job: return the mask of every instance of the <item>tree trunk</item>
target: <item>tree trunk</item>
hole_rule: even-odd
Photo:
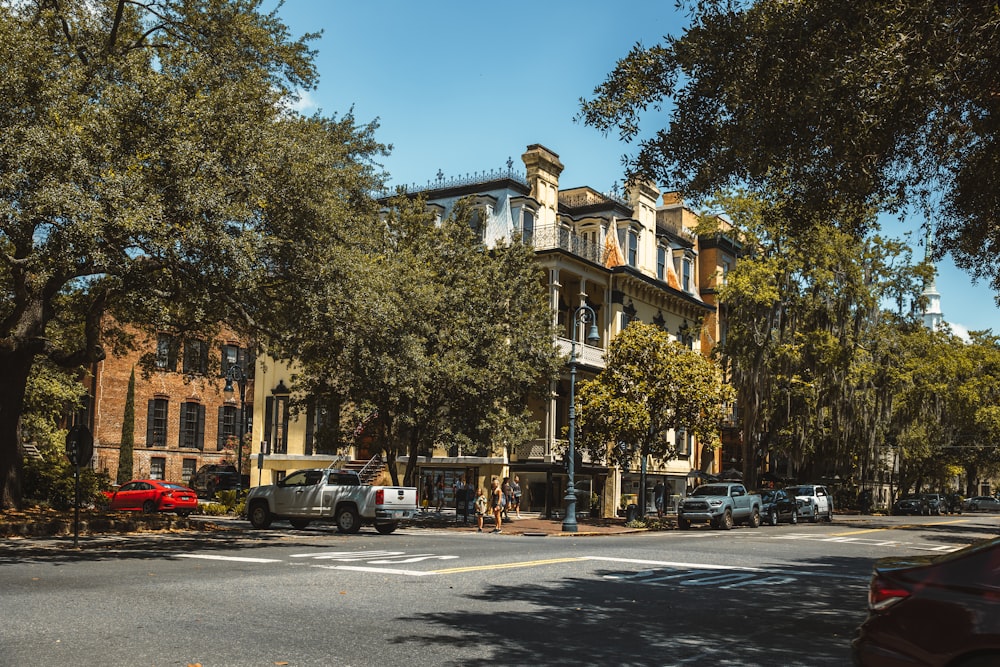
[[[0,353],[0,368],[4,369],[4,381],[0,383],[0,509],[20,508],[22,503],[22,492],[23,454],[20,444],[20,418],[23,408],[27,381],[32,367],[34,355],[28,352],[14,349],[14,351]]]

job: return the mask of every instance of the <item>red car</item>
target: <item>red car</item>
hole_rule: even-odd
[[[175,512],[180,516],[187,516],[197,509],[198,501],[195,491],[181,485],[161,480],[147,479],[143,480],[134,480],[122,485],[114,492],[106,492],[109,498],[109,510],[133,510],[147,513],[164,512]]]
[[[860,627],[852,645],[854,664],[864,667],[945,667],[992,667],[1000,664],[1000,537],[943,555],[880,559],[875,564],[869,592],[869,617]]]

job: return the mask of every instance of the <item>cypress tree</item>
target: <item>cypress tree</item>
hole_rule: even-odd
[[[130,376],[125,405],[120,445],[120,451],[116,481],[120,485],[132,480],[133,472],[134,428],[135,415],[134,410],[135,378],[134,367]]]

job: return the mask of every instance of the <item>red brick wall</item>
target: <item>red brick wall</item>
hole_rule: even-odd
[[[143,353],[156,351],[156,339],[146,339],[141,350],[122,356],[109,356],[95,366],[91,375],[85,381],[92,394],[92,425],[95,451],[93,463],[95,470],[107,472],[113,480],[117,474],[123,421],[130,374],[134,367],[136,377],[134,401],[135,412],[133,478],[149,477],[152,458],[164,458],[164,478],[170,481],[184,482],[183,463],[185,459],[193,460],[194,470],[207,463],[235,462],[235,455],[230,451],[218,451],[218,411],[225,404],[223,393],[225,378],[220,376],[221,345],[225,344],[247,346],[231,335],[223,334],[222,338],[209,345],[208,373],[191,375],[183,373],[183,348],[179,351],[176,371],[155,371],[147,379],[138,363]],[[203,450],[179,446],[181,407],[184,402],[193,402],[205,406]],[[148,446],[146,441],[148,401],[154,397],[168,400],[166,445]],[[252,415],[253,386],[251,380],[246,389],[247,415]]]

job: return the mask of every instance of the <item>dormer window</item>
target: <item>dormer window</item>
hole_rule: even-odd
[[[630,228],[619,228],[619,243],[624,253],[626,262],[629,266],[636,267],[638,259],[638,253],[639,235],[637,230]]]
[[[485,226],[485,218],[483,210],[477,207],[472,213],[470,219],[470,226],[475,236],[480,242],[484,240]]]
[[[532,243],[534,237],[535,217],[534,212],[526,209],[522,209],[521,220],[521,238],[524,243]]]
[[[694,252],[689,249],[685,249],[676,252],[674,256],[674,268],[679,277],[681,290],[689,293],[693,293],[695,289],[694,278],[694,266],[695,256]]]

